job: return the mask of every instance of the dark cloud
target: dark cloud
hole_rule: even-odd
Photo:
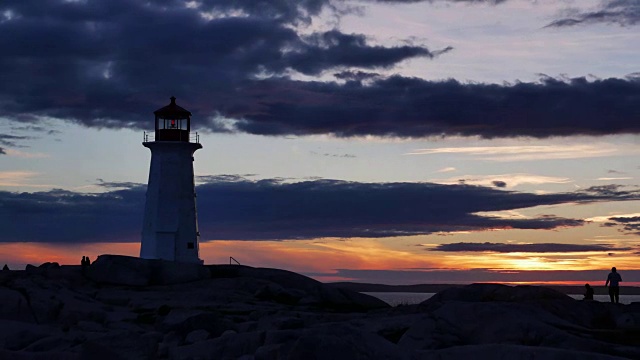
[[[45,127],[37,125],[23,125],[21,126],[13,126],[12,125],[11,130],[16,131],[27,131],[40,132],[44,132],[48,130]]]
[[[474,4],[490,4],[495,5],[503,3],[509,0],[368,0],[380,3],[384,3],[397,4],[407,3],[430,2],[428,3],[441,2],[463,3]]]
[[[57,135],[62,133],[61,131],[56,129],[52,129],[50,126],[48,127],[37,125],[29,124],[24,125],[16,126],[11,126],[11,130],[14,132],[23,133],[43,133],[49,135]],[[26,138],[33,139],[33,137],[24,137]]]
[[[298,51],[290,55],[284,55],[288,66],[293,69],[309,75],[317,75],[326,70],[344,66],[351,67],[380,68],[388,68],[405,59],[416,57],[434,57],[452,50],[450,47],[433,52],[423,47],[411,46],[401,46],[390,48],[375,46],[369,46],[364,35],[345,34],[335,30],[322,33],[317,33],[303,38],[305,45]]]
[[[622,26],[632,26],[640,23],[640,3],[636,0],[602,0],[598,8],[590,11],[579,8],[569,8],[564,11],[564,16],[550,23],[547,27],[563,27],[580,25],[604,23],[609,24],[616,24]],[[509,0],[368,0],[372,2],[391,4],[409,4],[422,2],[435,3],[442,2],[471,4],[475,5],[478,4],[499,5]],[[579,5],[584,6],[581,2]]]
[[[631,199],[635,198],[636,191],[629,191],[624,188],[624,186],[615,184],[611,184],[609,185],[599,185],[586,188],[581,192],[598,196],[611,197],[615,197],[619,199]]]
[[[320,179],[293,183],[277,179],[251,181],[235,175],[198,178],[202,184],[197,186],[200,229],[205,239],[270,240],[328,237],[386,237],[454,231],[480,231],[492,229],[552,229],[583,224],[583,220],[562,218],[548,215],[527,219],[514,219],[479,216],[478,212],[518,209],[544,205],[640,199],[640,192],[619,190],[613,194],[581,192],[541,195],[513,192],[478,186],[422,183],[362,183]],[[99,194],[86,194],[60,190],[32,193],[0,192],[0,241],[53,242],[139,241],[146,187],[139,184],[101,181],[100,185],[107,191]]]
[[[198,183],[210,183],[233,182],[240,182],[247,181],[247,177],[248,178],[256,176],[256,174],[247,174],[239,175],[233,174],[235,175],[222,174],[224,175],[196,175],[195,178]]]
[[[325,237],[375,237],[422,234],[451,230],[480,230],[497,227],[547,229],[563,226],[575,226],[583,224],[578,220],[555,218],[506,221],[474,215],[476,211],[488,211],[494,204],[501,203],[510,208],[523,206],[530,201],[538,202],[527,195],[512,193],[512,203],[507,199],[493,201],[489,199],[502,197],[503,192],[480,187],[403,183],[359,183],[330,180],[318,180],[293,183],[270,180],[254,181],[211,182],[198,187],[199,208],[212,213],[200,216],[201,228],[216,229],[212,238],[239,239],[287,239]],[[216,199],[211,204],[202,199]]]
[[[144,202],[144,187],[138,187],[129,189],[109,192],[101,194],[84,194],[61,190],[52,190],[47,192],[27,193],[18,193],[0,192],[0,213],[1,241],[66,243],[91,242],[123,242],[139,241],[140,227]]]
[[[612,217],[608,220],[615,221],[621,223],[629,223],[640,222],[640,217]]]
[[[633,248],[618,248],[608,245],[592,245],[572,244],[550,243],[521,244],[501,243],[492,243],[488,242],[482,243],[468,243],[461,242],[457,243],[441,244],[428,250],[432,251],[455,252],[485,252],[508,253],[516,252],[537,253],[553,253],[560,252],[564,253],[573,252],[579,252],[600,251],[607,252],[612,250],[625,251]]]
[[[40,117],[62,118],[92,127],[127,127],[148,129],[152,127],[152,111],[166,104],[168,96],[177,95],[179,103],[194,112],[194,128],[224,132],[235,131],[266,135],[334,134],[338,136],[381,136],[418,137],[453,135],[492,137],[594,135],[640,132],[637,120],[640,113],[640,77],[588,81],[583,78],[560,80],[546,77],[535,83],[497,84],[462,83],[454,80],[430,81],[400,76],[382,77],[375,70],[391,68],[407,59],[435,57],[452,49],[433,50],[421,45],[376,46],[366,34],[349,34],[336,30],[310,32],[306,24],[326,10],[340,16],[340,10],[328,0],[245,0],[201,1],[198,8],[186,7],[187,2],[175,0],[144,2],[129,0],[97,1],[5,0],[0,7],[0,46],[3,50],[0,65],[0,116],[23,122],[35,122]],[[294,81],[289,77],[292,72],[313,76],[329,73],[336,74],[337,82]],[[503,1],[460,0],[457,2],[498,4]],[[397,3],[413,1],[385,1]]]
[[[601,7],[593,11],[578,11],[572,15],[552,22],[548,27],[563,27],[579,25],[600,23],[615,24],[623,26],[632,26],[640,23],[640,2],[637,0],[607,0],[602,2]]]
[[[22,121],[34,121],[41,115],[73,120],[88,126],[149,128],[150,112],[163,105],[168,96],[175,95],[202,120],[217,113],[228,116],[236,105],[250,112],[251,104],[232,104],[228,110],[221,106],[238,97],[261,101],[251,97],[249,85],[257,81],[255,77],[280,77],[293,70],[309,75],[352,67],[370,69],[387,68],[409,58],[436,56],[444,51],[430,51],[426,47],[405,45],[388,47],[370,45],[366,36],[361,34],[346,34],[336,30],[301,35],[297,29],[325,9],[333,8],[327,0],[223,1],[201,1],[199,8],[189,8],[186,1],[156,1],[149,3],[130,0],[64,2],[55,0],[30,1],[6,0],[0,8],[6,14],[0,24],[0,45],[4,50],[0,63],[0,115]]]
[[[333,74],[337,79],[361,82],[365,80],[368,80],[380,77],[380,74],[376,73],[360,71],[344,71],[337,73]]]
[[[507,185],[507,183],[503,181],[499,181],[497,180],[492,182],[492,184],[496,187],[501,188],[505,188]]]
[[[621,226],[621,231],[626,233],[635,234],[640,234],[640,217],[612,217],[608,218],[609,222],[605,222],[602,226],[605,227],[612,227]]]
[[[141,188],[145,186],[143,185],[138,183],[128,182],[109,182],[99,178],[100,179],[95,179],[99,182],[95,185],[108,189],[130,189]]]
[[[24,146],[19,144],[19,141],[32,139],[32,137],[28,136],[22,136],[6,134],[0,134],[0,145],[3,145],[7,147],[22,147]]]
[[[356,158],[356,156],[352,154],[345,154],[325,153],[319,153],[314,151],[310,151],[311,154],[314,155],[327,157],[342,158]]]
[[[640,78],[595,80],[590,82],[583,78],[577,78],[566,81],[545,77],[538,83],[518,83],[511,85],[481,84],[467,84],[452,80],[437,82],[399,76],[393,76],[364,84],[353,81],[343,85],[334,83],[275,80],[247,84],[256,100],[245,104],[229,104],[222,112],[231,118],[240,119],[234,126],[237,131],[267,135],[298,135],[331,133],[340,136],[358,136],[367,135],[409,137],[418,137],[448,135],[479,136],[487,138],[528,136],[541,138],[553,136],[586,135],[598,135],[640,132],[640,126],[636,120],[640,114]]]

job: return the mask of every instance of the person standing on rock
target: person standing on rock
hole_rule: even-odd
[[[609,274],[605,283],[605,287],[609,285],[609,294],[611,303],[619,303],[619,284],[622,280],[620,275],[617,271],[616,267],[612,267],[611,272]]]
[[[586,285],[585,283],[585,289],[584,300],[594,300],[594,291],[592,287],[587,283]]]
[[[83,275],[85,274],[86,270],[86,258],[87,257],[83,256],[81,262],[81,270]]]

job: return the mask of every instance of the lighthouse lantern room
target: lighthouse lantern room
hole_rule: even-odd
[[[179,262],[201,263],[199,256],[199,242],[200,236],[198,228],[193,164],[194,152],[202,147],[196,134],[190,135],[190,112],[176,104],[176,97],[171,97],[170,104],[154,112],[155,116],[155,141],[148,141],[146,134],[143,145],[151,150],[151,159],[143,223],[140,257],[150,259],[161,259]]]

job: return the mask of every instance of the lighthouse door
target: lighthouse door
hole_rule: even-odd
[[[176,232],[156,232],[157,246],[157,254],[158,258],[168,260],[175,261],[175,250],[176,236]]]

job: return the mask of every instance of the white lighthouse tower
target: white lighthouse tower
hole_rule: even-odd
[[[140,257],[148,259],[162,259],[179,262],[200,263],[199,254],[199,241],[200,235],[198,230],[193,163],[193,153],[202,147],[197,136],[190,137],[190,112],[176,104],[175,97],[171,97],[170,104],[154,112],[155,116],[155,141],[149,141],[145,134],[143,145],[151,150],[151,159],[143,224]]]

